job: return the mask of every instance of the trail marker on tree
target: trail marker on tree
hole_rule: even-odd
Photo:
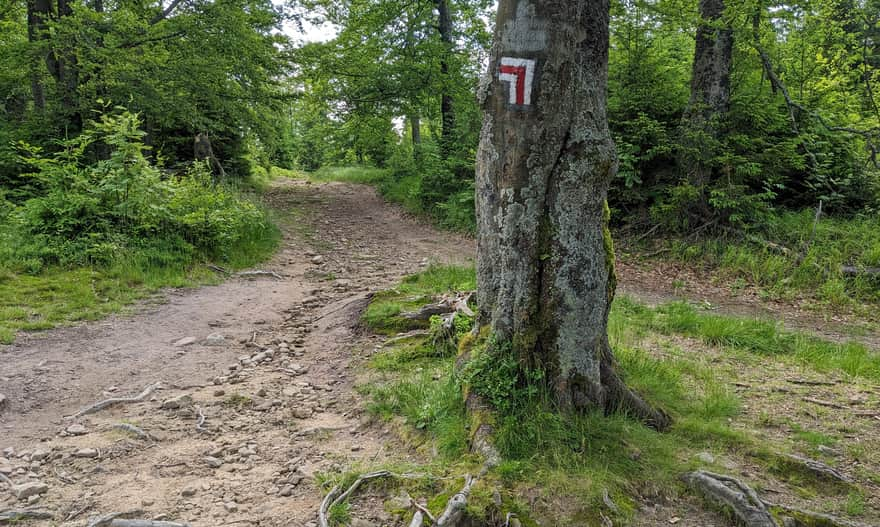
[[[489,71],[480,91],[483,125],[477,159],[478,288],[479,324],[490,327],[492,335],[486,353],[512,353],[523,372],[539,370],[548,390],[562,409],[599,408],[608,411],[622,408],[659,429],[669,425],[669,417],[649,405],[627,387],[619,375],[607,335],[607,320],[616,285],[613,248],[608,227],[607,193],[617,162],[606,119],[609,0],[500,0]]]

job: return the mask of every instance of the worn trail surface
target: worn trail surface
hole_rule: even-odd
[[[313,522],[321,494],[313,474],[335,467],[381,462],[390,453],[402,460],[407,455],[381,427],[368,425],[352,385],[359,350],[372,350],[371,337],[359,335],[354,325],[370,291],[388,287],[430,263],[466,263],[473,251],[471,241],[436,231],[384,204],[371,188],[344,184],[313,185],[283,180],[266,197],[280,214],[286,235],[280,253],[263,267],[281,275],[232,279],[219,286],[168,292],[164,302],[147,305],[131,316],[19,337],[17,344],[0,348],[0,390],[10,400],[0,415],[0,450],[0,468],[17,484],[39,482],[49,487],[33,505],[54,512],[57,525],[86,525],[88,517],[115,512],[142,510],[135,517],[150,518],[162,515],[200,526],[229,525],[297,526]],[[157,381],[164,387],[141,402],[118,405],[77,419],[64,418],[100,400],[135,395]],[[26,505],[0,488],[0,511]],[[132,424],[155,439],[142,439],[115,425]],[[200,412],[205,417],[204,431],[196,430]],[[174,345],[187,337],[195,343]]]
[[[473,241],[437,231],[387,205],[369,187],[335,183],[316,185],[285,179],[271,189],[266,198],[279,213],[285,235],[282,250],[263,267],[281,276],[235,277],[218,286],[167,292],[159,301],[142,305],[134,315],[19,337],[17,344],[0,348],[0,390],[9,399],[0,416],[0,470],[18,484],[32,483],[32,505],[53,513],[55,521],[35,520],[30,524],[84,526],[96,515],[132,511],[137,518],[165,517],[199,526],[234,525],[287,526],[313,525],[322,493],[314,476],[320,472],[360,464],[366,468],[388,459],[405,460],[409,453],[391,434],[362,415],[362,402],[352,386],[362,357],[374,349],[373,337],[358,332],[357,317],[372,291],[386,288],[430,263],[466,263],[473,258]],[[658,301],[669,297],[636,270],[623,268],[623,291]],[[117,405],[77,418],[67,418],[99,400],[136,395],[157,381],[162,387],[138,402]],[[393,524],[376,497],[366,496],[368,520],[374,525]],[[0,486],[0,510],[26,506],[28,498],[19,499]],[[137,437],[137,429],[151,437]]]

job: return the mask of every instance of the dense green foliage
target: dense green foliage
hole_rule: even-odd
[[[44,154],[39,147],[19,145],[24,154],[18,162],[27,169],[22,176],[35,191],[34,196],[14,203],[0,198],[0,291],[4,292],[0,306],[0,340],[11,341],[14,328],[35,329],[76,318],[97,316],[139,296],[144,291],[125,291],[133,286],[184,285],[195,263],[211,260],[237,267],[251,264],[273,250],[278,236],[265,211],[228,186],[214,183],[206,163],[193,163],[185,173],[170,177],[149,161],[138,116],[118,108],[117,113],[104,115],[98,122],[90,122],[80,136],[61,142],[58,152]],[[97,142],[107,147],[107,159],[90,162],[86,154]]]
[[[612,3],[608,112],[620,164],[610,195],[613,221],[638,235],[648,229],[657,236],[678,238],[674,253],[689,259],[700,255],[780,297],[810,289],[833,303],[877,299],[876,278],[842,273],[841,266],[878,267],[872,255],[880,249],[877,238],[869,233],[880,210],[880,174],[877,151],[880,140],[880,112],[875,95],[880,61],[880,8],[874,0],[858,3],[844,0],[786,3],[731,3],[713,27],[732,32],[728,109],[711,114],[705,126],[693,125],[695,35],[701,22],[696,0],[622,0]],[[340,28],[337,37],[325,43],[308,45],[297,52],[302,97],[295,103],[293,133],[300,168],[317,171],[315,178],[352,178],[353,172],[366,171],[385,196],[412,211],[432,216],[442,227],[474,231],[473,174],[479,122],[475,93],[486,53],[485,20],[478,15],[485,6],[471,0],[451,1],[456,33],[450,82],[443,82],[439,62],[446,52],[432,23],[434,2],[350,1],[323,5],[322,16]],[[454,148],[443,149],[440,94],[451,90],[457,115]],[[696,163],[710,176],[700,179],[692,173]],[[815,225],[814,212],[821,202],[822,214]],[[364,166],[343,171],[333,166]],[[783,251],[766,250],[777,244]]]

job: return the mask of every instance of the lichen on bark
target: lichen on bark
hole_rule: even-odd
[[[627,408],[658,427],[668,425],[668,419],[625,388],[617,373],[607,336],[607,319],[616,283],[607,198],[608,187],[616,169],[616,156],[607,126],[605,100],[608,34],[608,0],[578,0],[570,2],[504,0],[500,4],[487,84],[480,88],[484,120],[477,160],[478,282],[479,325],[489,325],[496,342],[508,343],[524,368],[541,368],[558,404],[564,408]],[[496,74],[502,57],[532,59],[537,67],[531,107],[511,107],[507,90],[514,89]],[[504,33],[515,27],[514,35]]]

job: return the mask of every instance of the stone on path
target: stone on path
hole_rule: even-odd
[[[69,426],[65,431],[69,434],[75,436],[79,436],[87,434],[88,432],[85,426],[78,423],[76,423]]]
[[[209,346],[221,346],[225,344],[225,338],[222,334],[218,333],[212,333],[205,338],[202,345]]]
[[[189,336],[180,339],[173,344],[176,347],[183,347],[191,345],[198,341],[197,337]]]
[[[12,486],[12,493],[20,500],[25,500],[32,496],[47,493],[49,486],[39,481],[33,481],[17,485]]]

